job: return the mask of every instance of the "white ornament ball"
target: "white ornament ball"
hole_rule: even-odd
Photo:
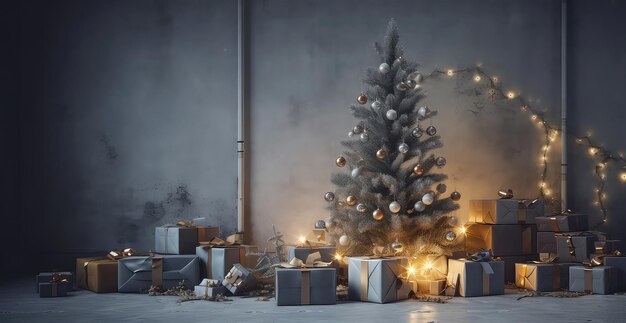
[[[457,217],[453,215],[448,218],[448,223],[453,226],[456,226],[458,222],[458,221]]]
[[[370,136],[366,133],[362,133],[360,136],[360,140],[363,142],[364,142],[368,141],[369,137]]]
[[[381,105],[380,101],[376,100],[371,104],[371,107],[374,109],[378,109],[380,108],[382,104]]]
[[[397,117],[397,112],[393,109],[391,109],[387,111],[386,114],[387,119],[391,120],[395,120]]]
[[[354,168],[351,172],[351,176],[354,178],[358,177],[361,173],[361,168],[359,167]]]
[[[398,146],[398,150],[400,153],[405,154],[409,151],[409,147],[408,144],[404,143],[403,143]]]
[[[390,71],[390,67],[389,64],[385,63],[383,63],[379,65],[379,70],[382,74],[386,74]]]
[[[424,118],[429,114],[430,110],[428,107],[424,106],[423,106],[418,109],[418,115],[423,118]]]
[[[348,236],[344,234],[339,239],[339,244],[342,246],[348,246],[350,242]]]
[[[426,194],[424,194],[422,198],[422,202],[426,205],[431,205],[434,201],[434,196],[432,194],[428,193]]]
[[[354,135],[354,133],[355,132],[351,131],[348,133],[348,137],[353,137]]]
[[[394,201],[389,204],[389,209],[392,213],[396,213],[400,212],[401,208],[401,204],[396,201]]]
[[[414,210],[418,212],[423,212],[425,210],[426,206],[422,201],[419,201],[414,204]]]

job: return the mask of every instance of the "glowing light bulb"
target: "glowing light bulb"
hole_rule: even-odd
[[[619,176],[619,177],[622,182],[626,182],[626,171],[622,171]]]
[[[341,261],[343,258],[343,256],[339,254],[336,254],[332,257],[336,260]]]
[[[455,73],[454,72],[452,69],[448,69],[447,71],[447,75],[450,76],[451,76]]]
[[[576,143],[581,144],[582,144],[583,140],[579,138],[577,138],[576,141]]]
[[[546,188],[546,183],[544,182],[540,182],[540,187],[544,188],[545,186]]]
[[[589,148],[588,153],[589,151],[589,154],[593,156],[594,155],[598,152],[598,149],[594,147],[590,147],[592,148]]]
[[[507,92],[506,96],[510,99],[511,99],[515,98],[516,94],[514,93],[516,92],[510,91],[508,92]]]
[[[304,236],[300,236],[298,239],[298,240],[300,243],[304,243],[306,242],[306,238]]]
[[[493,82],[496,83],[498,82],[498,77],[497,76],[493,76],[492,79]]]
[[[537,115],[532,115],[531,117],[531,121],[532,119],[533,121],[537,119]]]
[[[480,82],[481,80],[481,76],[477,74],[477,75],[474,76],[474,81],[476,82]]]
[[[544,189],[544,193],[546,196],[550,196],[551,195],[551,191],[547,189],[545,191]]]
[[[413,266],[409,266],[407,270],[409,275],[414,275],[416,271],[416,270]]]
[[[460,230],[461,234],[465,234],[466,233],[466,229],[464,226],[460,228]]]

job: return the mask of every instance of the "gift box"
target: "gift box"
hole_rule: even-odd
[[[515,285],[520,288],[541,292],[557,291],[563,289],[567,289],[569,282],[569,267],[579,265],[576,263],[515,263]]]
[[[162,254],[194,254],[196,246],[198,245],[198,232],[197,228],[193,227],[167,226],[155,227],[155,252]]]
[[[559,215],[536,217],[535,222],[537,225],[537,231],[561,232],[565,232],[584,231],[588,229],[588,216],[585,214],[561,214]]]
[[[222,285],[220,280],[206,279],[205,277],[200,284],[194,287],[194,292],[195,296],[200,297],[208,298],[213,297],[220,295],[227,296],[231,295],[230,291]]]
[[[238,263],[247,268],[251,268],[255,267],[258,257],[254,257],[248,254],[257,250],[257,246],[239,245],[234,245],[226,247],[218,246],[203,245],[196,247],[196,254],[199,258],[201,263],[201,275],[206,278],[222,280],[234,264]]]
[[[449,295],[468,297],[495,295],[499,295],[504,294],[504,263],[501,261],[473,261],[466,259],[448,259],[448,269],[447,284],[452,287],[445,292]]]
[[[505,256],[497,257],[497,260],[504,262],[504,281],[507,282],[514,283],[516,278],[515,279],[516,272],[515,263],[524,263],[538,260],[538,254],[533,254],[531,255],[509,256]]]
[[[36,278],[37,292],[40,292],[40,283],[47,283],[52,282],[53,278],[59,280],[66,280],[60,284],[66,285],[65,291],[71,291],[73,288],[75,282],[75,278],[73,272],[42,272],[37,275]]]
[[[170,255],[160,256],[155,256],[127,257],[118,261],[118,292],[144,292],[150,289],[151,286],[160,286],[165,290],[179,286],[180,282],[188,289],[192,289],[200,283],[200,264],[198,258],[194,255]]]
[[[408,264],[407,258],[398,257],[384,258],[350,257],[348,260],[348,283],[349,287],[348,292],[349,299],[363,301],[379,303],[385,303],[392,302],[408,298],[412,290],[410,284],[405,280],[406,276],[406,268]]]
[[[511,199],[493,199],[489,200],[469,200],[469,222],[488,224],[530,224],[535,223],[535,217],[539,217],[544,215],[544,201],[540,199],[529,200]]]
[[[307,259],[308,255],[316,252],[320,252],[321,257],[321,261],[326,262],[333,262],[336,252],[336,247],[334,246],[305,247],[296,246],[287,246],[287,257],[290,262],[293,258],[297,258],[303,260]]]
[[[80,288],[90,290],[97,293],[108,293],[117,292],[118,285],[117,273],[118,275],[118,266],[117,261],[104,257],[92,257],[88,258],[78,258],[76,261],[76,276],[77,286]]]
[[[604,262],[604,265],[614,267],[617,272],[617,277],[618,284],[614,291],[626,291],[626,257],[611,256],[607,256],[603,258]]]
[[[242,294],[243,292],[251,290],[255,288],[257,283],[256,278],[251,272],[240,264],[235,264],[226,275],[222,283],[233,295],[237,296]]]
[[[509,224],[505,225],[477,224],[473,223],[466,226],[466,248],[468,252],[473,253],[481,249],[492,250],[495,256],[501,256],[524,255],[534,254],[536,249],[536,225]]]
[[[197,226],[196,229],[197,229],[198,243],[210,241],[216,237],[219,237],[220,232],[219,227]]]
[[[571,266],[569,269],[569,290],[579,292],[591,292],[595,294],[608,294],[614,292],[617,285],[617,277],[618,273],[616,267],[606,266],[589,267],[581,266]]]
[[[590,255],[595,250],[594,243],[597,239],[596,235],[586,232],[579,233],[564,233],[556,235],[557,248],[558,262],[581,262],[590,259]]]
[[[67,296],[67,292],[70,290],[71,286],[66,283],[54,283],[47,282],[43,283],[38,283],[38,291],[41,298],[56,297],[62,297]]]
[[[416,293],[434,295],[440,295],[444,293],[446,286],[446,279],[438,279],[434,280],[430,279],[415,279],[415,287],[413,287],[413,291]]]
[[[537,232],[537,253],[557,253],[556,240],[556,236],[554,232]]]
[[[624,250],[622,245],[621,240],[605,240],[603,241],[595,241],[594,244],[594,252],[597,254],[611,254],[615,252],[616,251],[620,251],[620,252]]]
[[[336,268],[276,268],[275,277],[275,293],[278,306],[287,305],[331,305],[336,304]]]

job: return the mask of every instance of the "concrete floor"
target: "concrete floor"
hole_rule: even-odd
[[[444,304],[421,302],[410,300],[387,304],[379,304],[356,302],[347,302],[329,306],[310,306],[278,307],[273,300],[264,302],[251,298],[233,298],[233,302],[219,302],[197,301],[177,303],[177,297],[153,297],[137,294],[97,294],[87,291],[76,291],[63,298],[39,298],[32,279],[0,284],[0,322],[73,322],[100,321],[207,322],[289,322],[297,321],[312,322],[509,322],[626,322],[626,295],[593,295],[574,298],[532,297],[516,300],[521,295],[512,290],[507,290],[507,295],[475,298],[455,298]]]

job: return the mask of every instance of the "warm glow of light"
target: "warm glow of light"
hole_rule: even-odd
[[[333,257],[335,260],[342,261],[343,257],[343,256],[339,254],[335,254]]]
[[[551,191],[547,189],[545,191],[544,189],[544,193],[546,196],[550,196],[551,195]]]
[[[305,243],[306,241],[306,237],[304,236],[300,236],[298,239],[299,242],[301,243]]]
[[[545,186],[546,188],[546,183],[544,182],[540,182],[540,187],[544,188]]]
[[[582,139],[578,138],[576,139],[576,143],[580,144],[584,141]]]
[[[594,155],[598,152],[597,148],[591,147],[591,149],[590,147],[588,151],[589,153],[589,154],[593,156]]]
[[[461,234],[465,234],[466,233],[466,229],[463,225],[460,229]]]
[[[496,83],[498,82],[498,77],[497,76],[493,76],[492,79],[493,82]]]
[[[448,76],[452,76],[454,73],[455,72],[451,69],[449,69],[448,71],[447,69],[447,74]]]
[[[428,270],[433,268],[433,264],[430,262],[429,262],[424,265],[424,269]]]
[[[622,182],[626,182],[626,171],[624,171],[620,173],[620,179]]]
[[[531,121],[532,119],[533,121],[537,119],[537,115],[532,115],[531,117]]]
[[[410,265],[407,269],[409,275],[414,275],[416,271],[415,267],[411,266]]]
[[[520,107],[522,111],[526,111],[527,109],[527,107],[526,106],[522,106]]]
[[[474,77],[474,81],[477,82],[479,82],[481,80],[481,76],[479,75],[475,75]]]
[[[514,93],[516,92],[511,91],[507,92],[507,94],[506,94],[509,99],[511,99],[515,98],[516,94]]]

